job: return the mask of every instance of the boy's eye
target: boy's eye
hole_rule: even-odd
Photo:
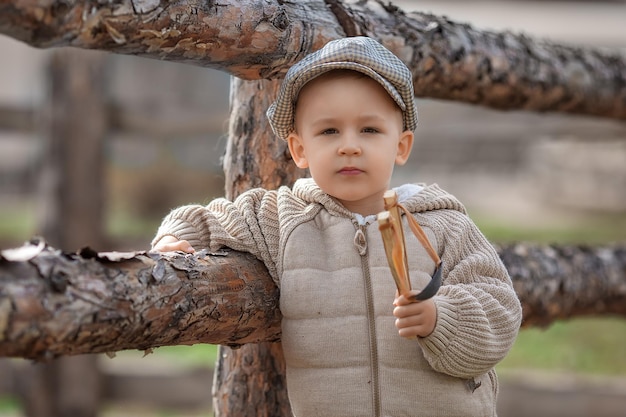
[[[329,135],[338,133],[338,130],[334,128],[330,128],[322,130],[321,134],[324,135]]]
[[[365,133],[377,133],[379,132],[378,129],[371,127],[367,127],[363,129],[364,134]]]

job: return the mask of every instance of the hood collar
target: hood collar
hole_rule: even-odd
[[[429,185],[421,184],[405,184],[398,187],[394,188],[398,194],[399,200],[409,211],[414,213],[435,210],[446,209],[455,210],[465,214],[467,213],[463,204],[454,196],[443,190],[436,184]],[[292,189],[295,196],[308,203],[319,203],[328,211],[332,214],[350,218],[355,215],[327,194],[316,184],[312,178],[304,178],[296,181]]]

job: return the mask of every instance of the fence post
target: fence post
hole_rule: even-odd
[[[88,245],[96,249],[104,247],[104,153],[103,146],[108,120],[105,92],[105,55],[101,53],[61,49],[52,53],[47,73],[48,88],[41,116],[41,131],[45,144],[40,195],[39,231],[49,242],[57,247],[72,251]],[[102,391],[102,379],[96,364],[97,355],[82,355],[71,357],[64,357],[45,364],[39,364],[23,370],[19,378],[18,389],[28,417],[93,417],[97,415]]]

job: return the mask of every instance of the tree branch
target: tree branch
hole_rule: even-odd
[[[110,352],[128,349],[147,349],[159,346],[204,343],[235,345],[255,342],[280,340],[280,316],[278,304],[278,290],[263,265],[248,254],[231,251],[219,256],[202,252],[192,255],[144,253],[96,253],[86,248],[77,254],[62,253],[40,242],[34,242],[20,248],[3,251],[0,257],[0,356],[46,360],[63,355]],[[524,306],[524,326],[547,325],[556,320],[591,314],[610,314],[626,316],[626,244],[593,248],[571,246],[563,247],[516,244],[497,248],[511,274],[516,291]]]
[[[236,252],[212,255],[202,251],[193,255],[158,254],[141,252],[125,253],[96,253],[86,248],[77,254],[62,253],[39,241],[15,250],[3,251],[0,260],[0,356],[15,356],[40,360],[46,360],[62,355],[109,352],[127,349],[147,349],[158,346],[203,343],[233,345],[279,339],[281,316],[278,307],[278,291],[263,264],[247,254]]]
[[[477,104],[503,110],[517,109],[574,113],[626,120],[626,60],[623,54],[536,41],[524,35],[479,31],[466,24],[455,23],[445,18],[421,13],[405,13],[396,7],[379,0],[360,1],[318,0],[287,2],[276,0],[253,2],[234,0],[219,2],[202,2],[195,0],[130,0],[104,3],[94,0],[34,1],[0,0],[0,32],[37,47],[69,46],[142,56],[215,68],[245,79],[270,79],[279,77],[295,62],[332,39],[347,35],[366,35],[377,39],[403,59],[413,71],[416,95]]]
[[[329,40],[342,36],[341,29],[323,1],[285,2],[274,0],[259,2],[240,0],[229,0],[218,2],[206,2],[194,0],[127,0],[112,2],[103,2],[96,0],[72,0],[58,1],[36,0],[25,2],[17,0],[0,0],[0,32],[34,46],[42,48],[66,46],[107,51],[191,64],[222,70],[244,79],[274,78],[312,50],[319,48]]]
[[[498,247],[498,252],[508,270],[523,307],[523,326],[547,326],[557,320],[590,315],[617,315],[626,317],[626,243],[595,247],[581,246],[537,245],[526,243],[520,243]]]

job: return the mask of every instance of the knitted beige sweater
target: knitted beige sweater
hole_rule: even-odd
[[[521,320],[521,308],[508,275],[496,252],[467,216],[461,202],[436,186],[404,188],[404,204],[423,227],[443,261],[443,284],[435,298],[438,316],[436,328],[429,337],[411,340],[398,337],[392,312],[395,289],[375,219],[360,219],[323,192],[311,179],[297,181],[292,190],[284,187],[276,191],[251,190],[232,202],[222,199],[215,200],[207,206],[192,205],[176,209],[165,218],[153,242],[166,235],[188,240],[194,247],[216,250],[223,246],[252,253],[264,262],[281,291],[280,305],[283,316],[282,339],[287,367],[287,382],[292,409],[297,416],[494,416],[498,386],[493,368],[506,354],[514,342]],[[435,266],[412,233],[406,233],[412,285],[419,289],[427,283]]]

